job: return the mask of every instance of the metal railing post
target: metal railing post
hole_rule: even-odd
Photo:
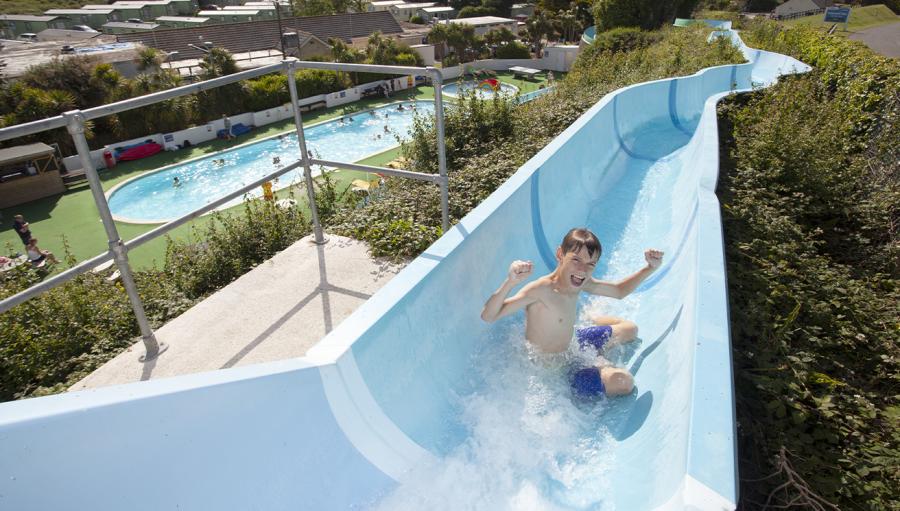
[[[295,126],[303,164],[304,172],[304,179],[307,190],[307,195],[313,223],[316,244],[323,244],[327,242],[324,236],[319,219],[315,198],[314,186],[305,138],[303,128],[302,116],[300,112],[298,103],[299,99],[295,79],[295,60],[284,60],[284,70],[287,75],[287,80],[290,93],[295,122]]]
[[[444,125],[444,115],[442,103],[442,84],[443,80],[442,73],[437,69],[433,67],[427,67],[432,76],[432,83],[434,90],[434,99],[436,120],[435,127],[436,127],[438,160],[439,166],[439,173],[442,179],[440,183],[441,195],[442,221],[442,230],[446,233],[449,229],[449,179],[447,174],[445,148]]]
[[[124,245],[118,233],[96,169],[93,163],[84,130],[85,118],[80,110],[67,112],[63,115],[67,123],[67,128],[74,141],[82,166],[108,238],[109,251],[119,269],[123,285],[130,301],[138,323],[146,352],[139,360],[145,361],[154,359],[168,347],[164,344],[160,345],[157,341],[147,318],[133,278],[127,255],[127,249]]]

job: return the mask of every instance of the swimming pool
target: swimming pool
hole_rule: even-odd
[[[448,83],[442,86],[443,93],[451,97],[457,97],[461,92],[466,93],[474,90],[476,96],[482,99],[490,99],[496,96],[497,92],[491,89],[487,86],[480,86],[481,81],[476,81],[468,80],[466,81]],[[501,81],[499,94],[513,96],[519,91],[518,87],[512,85]]]
[[[110,210],[118,221],[163,222],[182,216],[271,173],[274,169],[273,162],[277,157],[280,165],[292,164],[300,159],[296,133],[292,133],[246,145],[213,155],[146,174],[125,182],[109,192]],[[396,146],[409,132],[416,114],[433,115],[434,108],[433,102],[405,102],[401,111],[396,104],[314,125],[303,130],[311,156],[335,161],[354,162]],[[276,189],[302,180],[302,167],[281,176]],[[222,207],[229,207],[242,202],[240,197]],[[176,187],[172,183],[177,176],[180,184]]]

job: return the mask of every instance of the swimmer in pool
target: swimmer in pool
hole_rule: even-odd
[[[173,179],[172,187],[180,187],[181,185],[181,183],[178,177],[176,175]]]
[[[621,299],[629,294],[661,265],[663,252],[648,249],[644,254],[647,265],[635,273],[617,282],[600,281],[591,276],[600,257],[602,248],[596,236],[586,228],[577,228],[569,231],[556,251],[557,266],[554,271],[527,284],[513,296],[508,296],[515,287],[531,276],[533,265],[528,261],[514,261],[510,266],[507,278],[498,290],[487,301],[480,317],[489,323],[525,308],[526,314],[526,340],[544,353],[560,353],[567,350],[571,341],[577,313],[578,298],[581,292]],[[631,393],[633,386],[633,376],[625,369],[613,367],[601,357],[595,366],[578,368],[572,372],[571,381],[575,393],[582,396],[611,395],[623,395]],[[592,346],[599,351],[610,346],[632,341],[636,338],[637,327],[633,322],[613,317],[602,316],[593,318],[595,325],[574,332],[581,349]]]

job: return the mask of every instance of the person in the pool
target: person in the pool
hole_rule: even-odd
[[[527,284],[519,292],[509,296],[513,289],[531,276],[534,267],[530,261],[514,261],[510,266],[508,276],[501,286],[486,302],[481,315],[482,320],[492,322],[525,308],[526,314],[526,339],[540,351],[548,353],[562,353],[570,347],[576,319],[578,299],[581,292],[621,299],[629,294],[661,265],[663,253],[657,250],[647,250],[644,254],[647,265],[633,274],[617,282],[608,282],[595,279],[591,276],[601,255],[602,247],[596,236],[587,228],[576,228],[569,231],[556,251],[557,267],[554,271]],[[626,369],[613,367],[601,357],[595,366],[575,369],[570,378],[575,393],[584,396],[605,395],[623,395],[631,393],[634,384],[632,376]],[[592,318],[596,325],[578,330],[575,334],[581,348],[592,346],[598,350],[634,340],[637,334],[637,327],[633,322],[613,317],[602,316]]]

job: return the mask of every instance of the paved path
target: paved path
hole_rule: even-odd
[[[402,266],[370,258],[365,243],[329,234],[329,242],[322,246],[312,245],[310,236],[299,241],[165,325],[156,332],[158,340],[168,345],[168,349],[155,360],[145,363],[137,361],[144,350],[140,341],[69,389],[76,390],[205,371],[303,356],[308,350],[398,272]]]
[[[882,55],[896,58],[900,58],[900,22],[888,25],[884,25],[857,32],[849,36],[850,39],[860,41],[867,45],[874,51]]]

